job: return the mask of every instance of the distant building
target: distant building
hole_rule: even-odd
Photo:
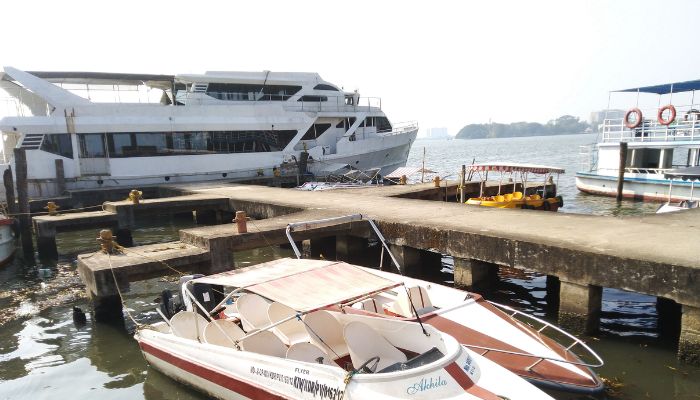
[[[428,128],[427,131],[427,135],[426,137],[430,139],[443,139],[451,137],[449,136],[447,128],[442,127],[440,128]]]
[[[604,110],[591,112],[589,122],[594,131],[598,126],[598,125],[602,124],[605,119],[623,119],[626,111],[617,109],[612,109],[610,110]]]

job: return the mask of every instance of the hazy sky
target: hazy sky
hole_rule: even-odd
[[[384,109],[393,122],[417,120],[423,128],[447,126],[452,136],[467,123],[530,121],[544,122],[566,113],[587,118],[590,111],[606,107],[609,90],[665,82],[700,78],[700,1],[451,1],[261,1],[49,1],[13,0],[3,3],[1,64],[28,70],[77,70],[152,73],[199,73],[209,70],[238,70],[311,71],[348,90],[358,89],[363,96],[381,96]]]

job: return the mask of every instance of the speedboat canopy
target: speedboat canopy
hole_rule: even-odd
[[[555,167],[533,164],[511,163],[486,163],[482,164],[474,164],[467,166],[468,171],[487,171],[510,172],[525,172],[538,174],[561,173],[565,173],[564,169]]]
[[[643,87],[618,90],[613,92],[628,92],[647,93],[660,94],[658,95],[673,93],[685,92],[697,90],[700,90],[700,80],[694,80],[690,81],[687,81],[655,85]]]
[[[250,267],[221,273],[193,280],[196,283],[204,283],[241,288],[269,299],[286,305],[300,312],[307,312],[342,303],[373,293],[384,291],[403,284],[379,276],[347,263],[332,261],[284,258]]]

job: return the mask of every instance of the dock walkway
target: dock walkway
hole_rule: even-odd
[[[607,217],[510,209],[491,209],[467,206],[452,202],[423,201],[405,197],[420,190],[431,191],[430,186],[395,186],[310,192],[246,185],[177,185],[185,193],[226,197],[234,210],[246,210],[249,215],[259,218],[288,216],[276,222],[305,220],[309,211],[325,217],[361,213],[375,220],[383,233],[394,246],[409,271],[429,267],[417,264],[422,252],[449,254],[455,258],[455,282],[475,287],[497,265],[525,268],[557,278],[560,286],[560,323],[588,331],[596,330],[601,306],[602,287],[618,288],[673,300],[682,305],[680,353],[684,359],[700,362],[700,247],[696,244],[700,233],[700,209],[674,214],[627,217]],[[238,248],[235,244],[246,240],[243,234],[236,239],[232,225],[221,225],[181,231],[181,242],[221,254]],[[88,272],[98,258],[80,263],[80,268]],[[279,226],[270,226],[263,239],[275,237],[274,231],[279,232]]]

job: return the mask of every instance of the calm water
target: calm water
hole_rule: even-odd
[[[26,263],[20,258],[0,271],[0,399],[189,399],[204,399],[202,395],[174,382],[148,367],[131,335],[134,325],[128,320],[125,327],[93,323],[88,312],[88,324],[78,327],[72,321],[72,306],[90,310],[75,270],[74,255],[95,250],[95,230],[60,235],[58,243],[61,260],[57,263]],[[623,384],[611,399],[700,399],[700,369],[681,365],[676,361],[674,343],[659,338],[656,319],[655,298],[605,288],[603,304],[602,334],[586,341],[605,358],[606,365],[598,370],[601,376]],[[428,166],[443,175],[455,174],[463,163],[495,161],[535,162],[565,167],[568,171],[559,182],[566,204],[562,211],[608,215],[623,215],[653,212],[655,205],[625,201],[620,207],[613,200],[579,194],[575,191],[573,172],[578,169],[578,146],[593,142],[594,134],[545,138],[523,138],[461,141],[417,141],[409,158],[409,165],[420,165],[424,146]],[[545,318],[551,318],[545,299],[545,278],[528,272],[503,270],[501,286],[486,297],[511,304]],[[172,288],[176,276],[134,283],[125,299],[129,309],[142,322],[157,321],[155,300],[163,288]],[[172,241],[176,239],[178,229],[193,226],[188,219],[168,221],[160,220],[146,221],[133,233],[136,244]],[[235,254],[236,265],[242,266],[290,255],[288,251],[275,248],[263,248]],[[451,281],[451,260],[446,256],[444,281]]]

